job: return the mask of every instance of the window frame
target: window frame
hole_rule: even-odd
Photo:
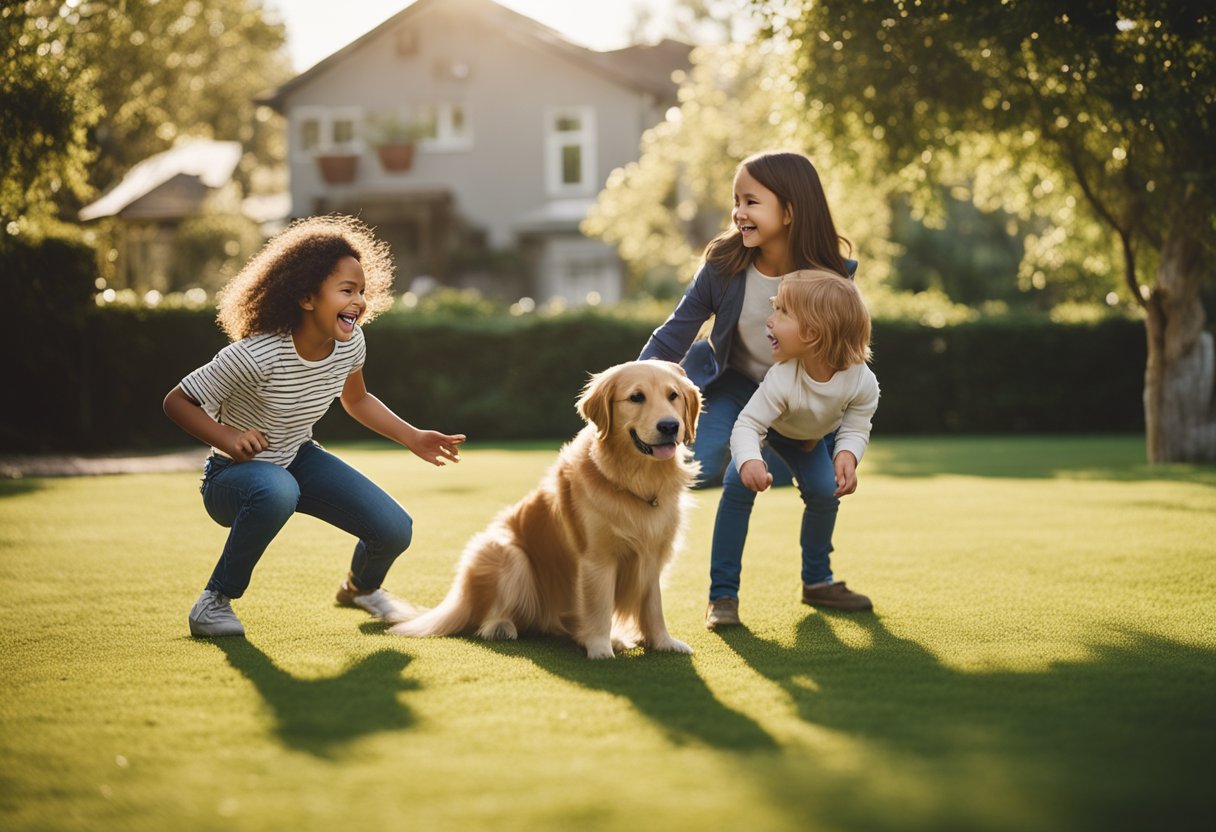
[[[595,109],[586,105],[573,106],[552,106],[545,109],[545,181],[547,195],[554,197],[589,196],[597,191],[596,170],[597,139]],[[576,183],[563,182],[563,150],[571,145],[580,148],[580,181]],[[560,119],[575,117],[581,126],[577,131],[559,130],[556,125]]]
[[[307,160],[326,155],[362,154],[367,147],[363,134],[364,110],[358,106],[330,107],[309,105],[298,108],[293,114],[293,158]],[[352,125],[352,139],[345,142],[334,142],[334,132],[336,124],[342,121],[350,121]],[[318,141],[315,147],[304,147],[304,134],[305,124],[314,120],[318,126]]]
[[[421,149],[430,152],[451,152],[472,150],[474,143],[473,129],[467,106],[461,102],[447,101],[423,104],[419,104],[415,109],[417,118],[420,122],[428,111],[434,111],[436,136],[419,138],[418,144]],[[455,126],[455,114],[459,110],[465,127],[459,132]]]

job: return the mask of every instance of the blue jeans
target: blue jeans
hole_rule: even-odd
[[[724,473],[730,460],[730,435],[737,417],[758,387],[751,379],[735,370],[729,368],[703,392],[703,408],[697,426],[696,440],[693,446],[694,458],[702,466],[694,488],[713,488],[722,483]],[[788,467],[776,454],[765,448],[761,453],[774,479],[773,488],[791,485],[791,475]]]
[[[794,472],[804,506],[800,538],[802,561],[801,577],[804,585],[832,580],[830,553],[834,550],[831,543],[839,502],[834,493],[837,486],[832,458],[835,432],[825,437],[810,451],[803,450],[803,441],[789,439],[770,429],[767,445],[784,460]],[[736,466],[732,460],[725,474],[722,494],[716,516],[711,548],[710,600],[726,597],[738,598],[742,555],[756,494],[743,484]]]
[[[201,490],[205,508],[214,521],[231,529],[220,557],[206,588],[236,599],[245,594],[253,570],[264,551],[295,511],[314,516],[357,537],[350,571],[353,582],[363,592],[379,589],[393,561],[408,547],[412,536],[412,519],[394,499],[359,472],[313,442],[305,443],[288,467],[256,460],[242,463],[217,455],[207,458]]]

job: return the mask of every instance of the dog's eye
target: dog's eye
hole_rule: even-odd
[[[670,392],[668,397],[669,401],[676,401],[679,397],[679,393],[674,390]]]
[[[635,403],[643,403],[645,400],[645,395],[641,392],[636,392],[631,394],[628,401]]]

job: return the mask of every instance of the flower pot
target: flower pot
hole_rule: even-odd
[[[382,167],[388,171],[405,171],[411,168],[414,156],[414,145],[410,142],[400,144],[387,144],[377,146],[377,151]]]
[[[352,154],[324,155],[316,157],[323,178],[327,183],[346,183],[354,180],[357,170],[358,156]]]

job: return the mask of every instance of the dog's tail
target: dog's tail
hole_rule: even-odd
[[[386,631],[391,634],[414,637],[455,635],[464,631],[470,626],[471,608],[465,601],[465,595],[462,580],[458,580],[441,604],[408,621],[394,625]]]
[[[504,538],[502,529],[492,529],[472,537],[463,555],[456,579],[444,600],[436,607],[411,620],[391,627],[389,633],[407,636],[443,636],[476,631],[487,638],[514,637],[515,628],[528,629],[537,617],[536,591],[526,556],[515,544]]]

